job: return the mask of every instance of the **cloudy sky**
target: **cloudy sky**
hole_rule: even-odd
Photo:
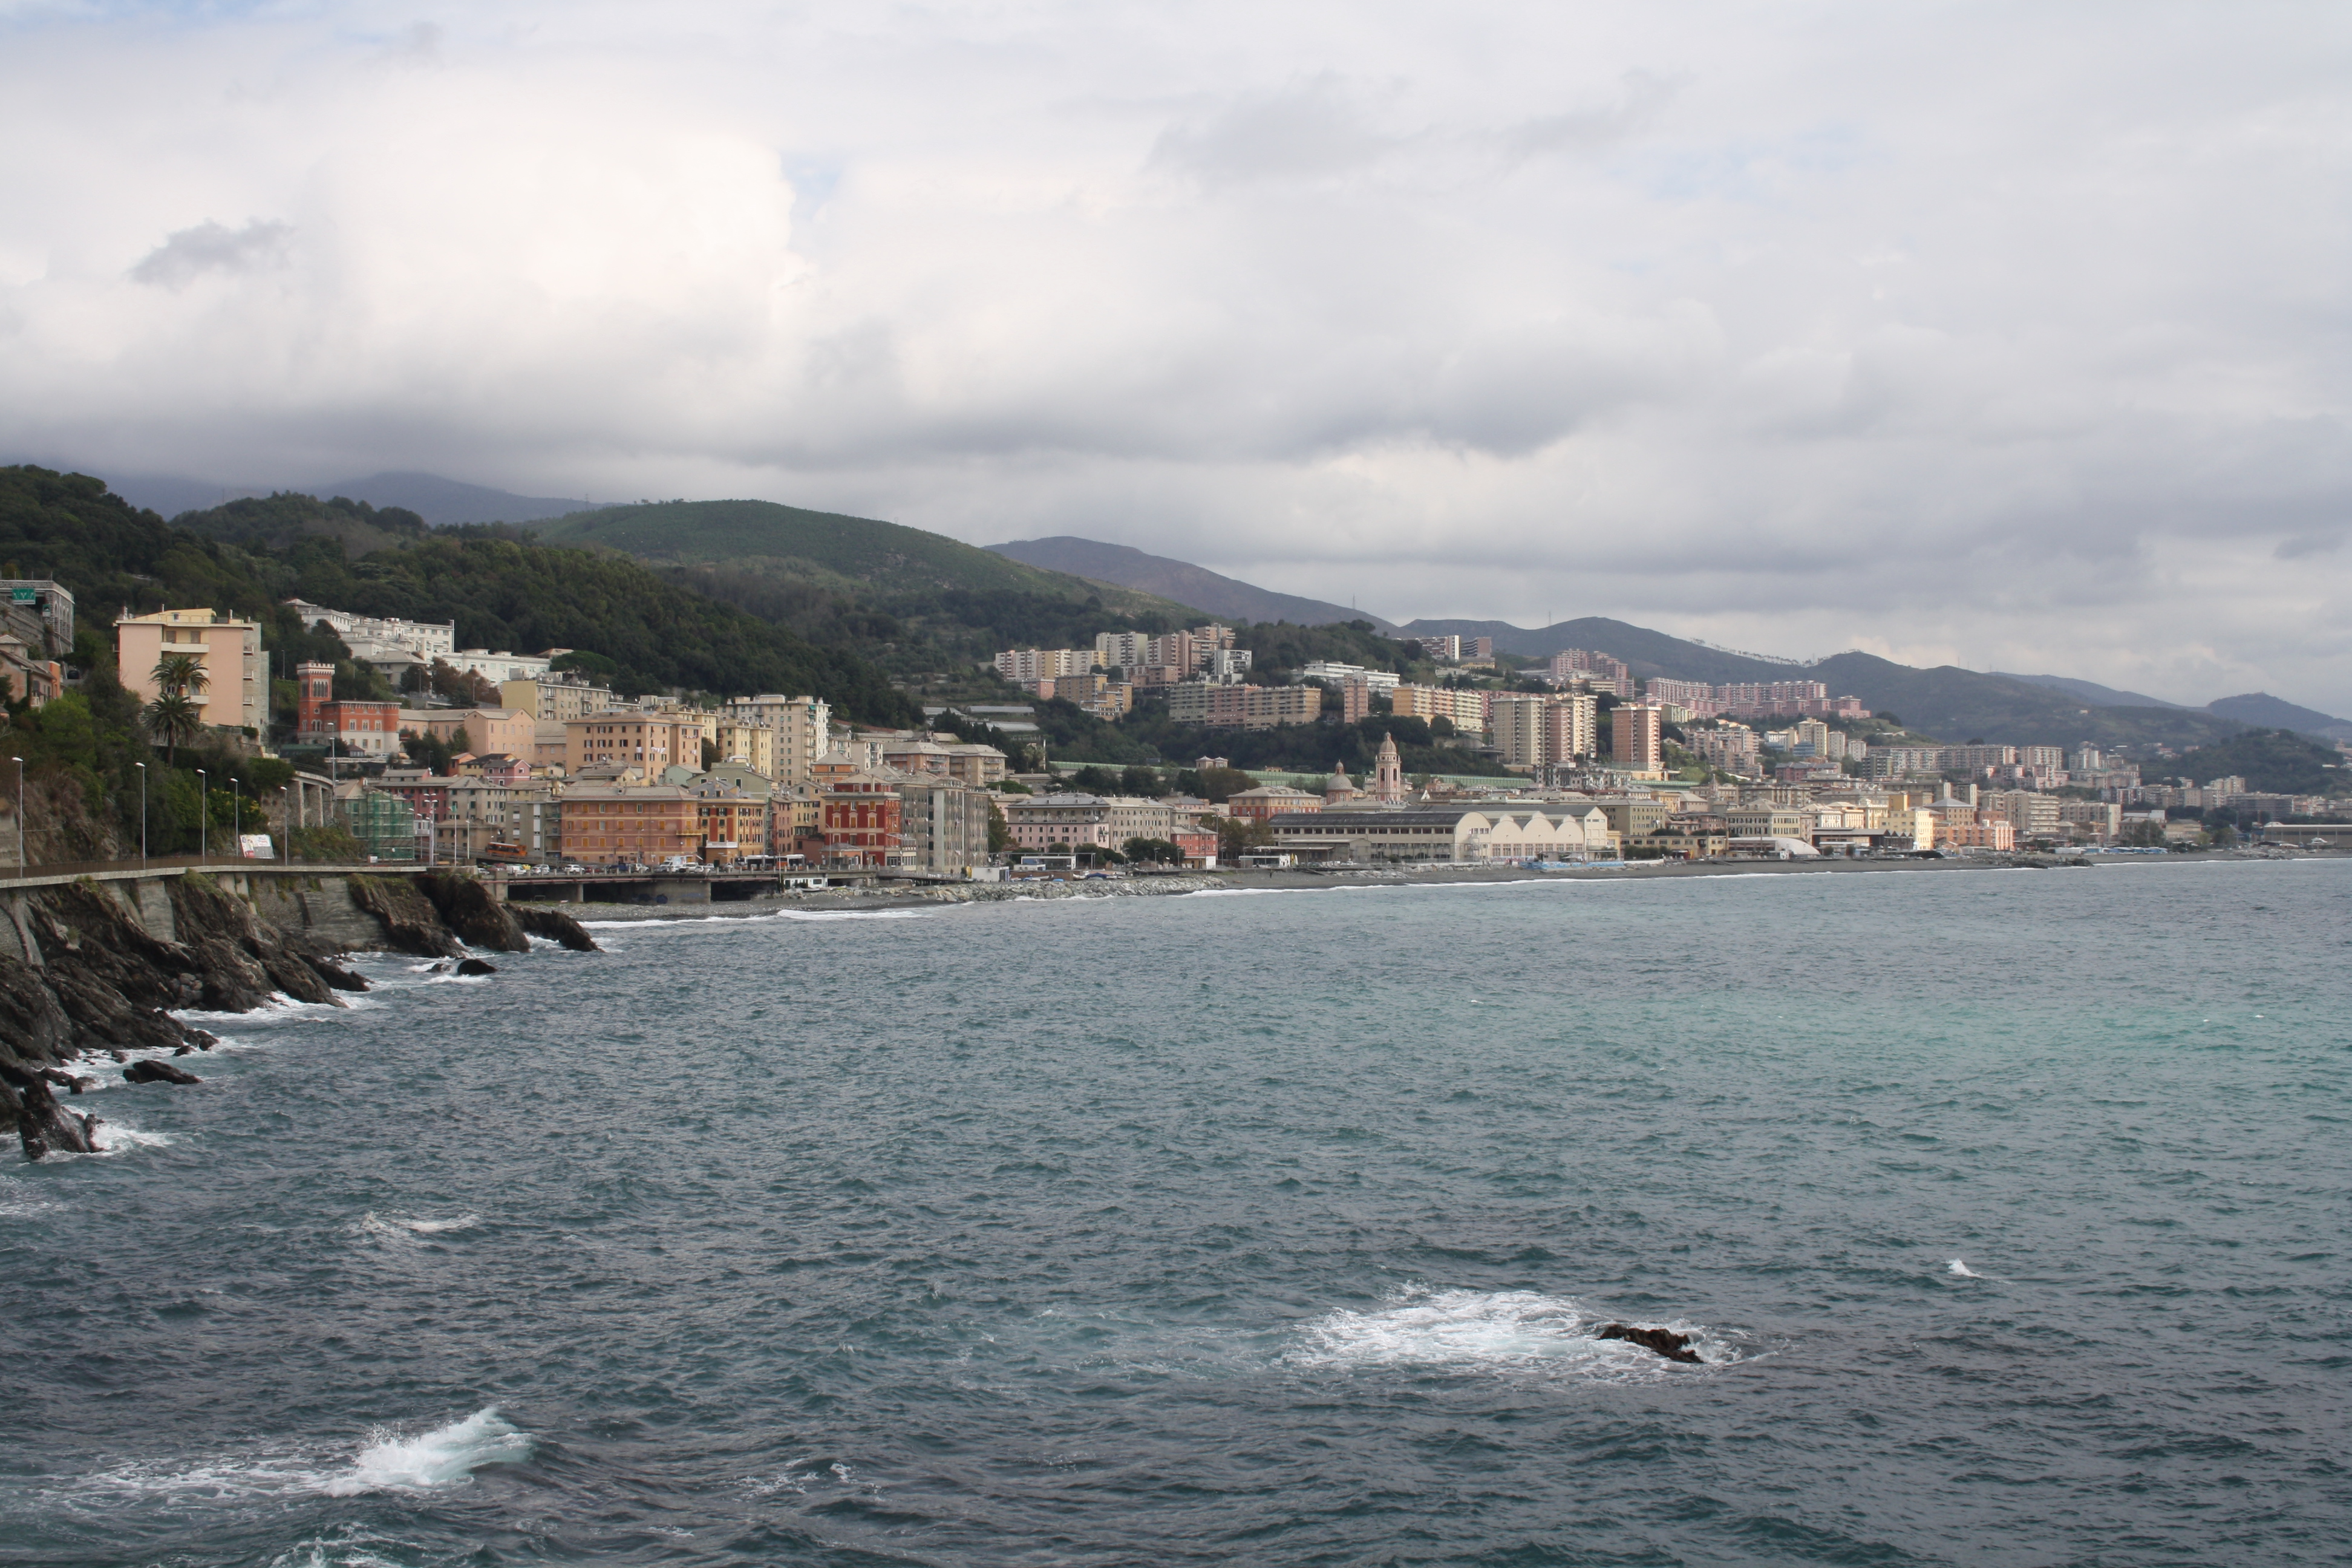
[[[2317,5],[1454,4],[859,4],[82,5],[0,4],[0,449],[85,468],[267,486],[412,468],[531,493],[766,498],[884,516],[979,542],[1064,533],[1122,542],[1389,616],[1618,616],[1728,645],[1807,658],[1854,646],[1913,661],[2074,674],[2190,702],[2255,688],[2351,714],[2352,8]]]

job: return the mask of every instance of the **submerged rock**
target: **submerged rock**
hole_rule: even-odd
[[[1596,1331],[1594,1337],[1600,1340],[1620,1340],[1643,1346],[1671,1361],[1694,1364],[1704,1364],[1703,1359],[1688,1348],[1692,1342],[1692,1337],[1663,1329],[1647,1329],[1612,1321]]]
[[[478,958],[468,957],[459,962],[455,971],[460,976],[480,976],[493,974],[499,972],[495,966]]]
[[[163,1060],[150,1059],[136,1063],[124,1069],[123,1078],[131,1083],[167,1082],[178,1085],[194,1085],[203,1081],[195,1075]]]

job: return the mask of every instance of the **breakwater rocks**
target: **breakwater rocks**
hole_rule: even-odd
[[[596,945],[571,916],[547,908],[509,910],[476,880],[463,876],[204,874],[172,870],[135,878],[84,879],[0,893],[0,1134],[16,1131],[27,1157],[96,1149],[96,1120],[59,1104],[55,1089],[79,1095],[90,1080],[60,1068],[80,1058],[103,1055],[122,1063],[132,1050],[185,1056],[212,1047],[216,1038],[176,1016],[186,1010],[241,1014],[279,998],[341,1006],[341,994],[367,988],[365,981],[336,961],[352,951],[390,951],[468,961],[471,947],[520,952],[536,934],[583,952]],[[149,1058],[122,1072],[131,1082],[198,1083],[197,1075]]]

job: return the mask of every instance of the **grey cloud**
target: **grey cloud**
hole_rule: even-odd
[[[213,220],[174,233],[131,269],[131,278],[140,283],[178,289],[206,272],[245,273],[284,265],[293,229],[283,222],[252,219],[241,229],[232,231]]]
[[[1368,167],[1404,144],[1407,139],[1375,130],[1357,92],[1328,73],[1276,91],[1246,93],[1234,98],[1202,118],[1167,129],[1153,149],[1150,161],[1156,166],[1181,171],[1210,184],[1243,184],[1271,180],[1322,178]]]
[[[1654,123],[1684,84],[1637,70],[1623,77],[1622,90],[1615,102],[1525,120],[1506,128],[1496,138],[1509,158],[1519,160],[1562,153],[1589,153],[1612,145]]]

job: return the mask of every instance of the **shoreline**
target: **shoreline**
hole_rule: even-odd
[[[1636,862],[1623,867],[1539,870],[1523,867],[1431,866],[1321,870],[1247,869],[1150,874],[1095,881],[1028,880],[996,883],[961,883],[904,890],[854,888],[799,890],[740,900],[662,905],[586,902],[555,905],[581,920],[610,924],[755,917],[787,912],[848,912],[1046,899],[1182,896],[1213,891],[1317,891],[1346,888],[1521,884],[1537,881],[1614,882],[1714,877],[1947,873],[1966,871],[2093,868],[2340,858],[2340,853],[2219,850],[2183,855],[2103,857],[2009,855],[1926,860],[1846,859]]]

